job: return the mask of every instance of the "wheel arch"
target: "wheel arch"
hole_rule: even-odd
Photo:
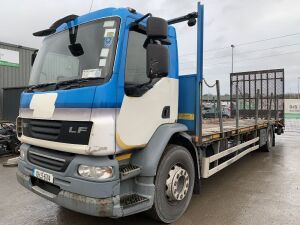
[[[131,163],[138,166],[142,168],[141,176],[150,176],[155,177],[159,163],[167,145],[170,144],[176,144],[185,147],[190,153],[193,158],[194,162],[196,179],[195,180],[194,193],[199,193],[200,185],[200,174],[199,157],[195,145],[193,144],[191,136],[185,133],[188,129],[185,125],[177,123],[172,124],[165,124],[160,126],[153,135],[146,147],[133,155],[131,159]]]
[[[177,123],[172,124],[164,124],[159,127],[152,136],[150,140],[145,148],[134,153],[131,159],[131,163],[138,166],[142,168],[140,176],[155,176],[158,166],[159,162],[164,151],[171,138],[175,133],[187,131],[189,129],[185,125]]]

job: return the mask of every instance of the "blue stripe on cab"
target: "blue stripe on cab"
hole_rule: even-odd
[[[117,86],[118,74],[113,74],[111,80],[108,82],[96,87],[95,91],[95,95],[93,100],[93,104],[92,108],[120,108],[121,106],[122,100],[121,100],[117,102]]]
[[[110,82],[97,86],[93,86],[73,89],[65,90],[60,90],[44,92],[26,93],[23,92],[21,96],[20,105],[21,108],[29,108],[32,97],[35,94],[58,93],[58,96],[55,105],[56,108],[120,108],[122,102],[116,103],[116,88],[114,82]]]
[[[29,108],[31,100],[34,94],[58,93],[58,96],[55,105],[56,108],[92,108],[95,90],[95,86],[91,86],[93,87],[88,87],[76,89],[66,90],[61,90],[45,92],[25,93],[23,92],[21,96],[20,104],[21,108]]]

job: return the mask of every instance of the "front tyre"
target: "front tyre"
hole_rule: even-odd
[[[175,145],[168,145],[165,150],[165,152],[160,161],[157,172],[155,180],[155,192],[154,203],[150,213],[154,218],[165,223],[171,223],[175,221],[183,215],[187,208],[192,197],[195,178],[195,171],[194,166],[193,159],[191,155],[187,149],[181,146]]]

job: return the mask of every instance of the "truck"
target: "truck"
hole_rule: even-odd
[[[131,8],[106,8],[82,16],[70,15],[58,20],[46,29],[33,34],[45,37],[41,49],[32,57],[33,65],[28,88],[21,95],[19,115],[16,122],[18,139],[22,142],[18,164],[17,179],[21,185],[38,195],[68,209],[93,216],[117,218],[143,212],[164,223],[171,223],[179,219],[187,209],[193,195],[201,193],[201,180],[211,176],[250,152],[261,148],[270,152],[275,143],[275,133],[282,133],[284,126],[280,118],[266,117],[232,118],[223,123],[221,109],[218,113],[220,119],[213,123],[206,124],[202,122],[203,58],[203,28],[204,6],[198,2],[197,11],[169,20],[152,16],[151,12],[144,15]],[[197,73],[179,77],[176,30],[173,24],[187,22],[188,26],[197,26]]]

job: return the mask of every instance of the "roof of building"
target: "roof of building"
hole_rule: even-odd
[[[38,50],[34,48],[33,48],[20,45],[13,44],[9,43],[1,42],[0,40],[0,45],[3,45],[8,47],[17,48],[24,49],[32,51]]]

